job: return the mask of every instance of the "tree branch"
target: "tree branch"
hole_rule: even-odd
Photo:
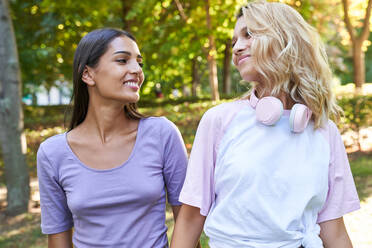
[[[187,18],[188,20],[187,16],[186,16],[183,8],[182,5],[179,0],[175,0],[175,1],[177,8],[178,9],[181,16],[184,21],[187,22]]]
[[[344,21],[348,32],[353,43],[355,41],[355,37],[354,30],[351,24],[348,11],[349,11],[349,5],[348,0],[342,0],[344,12]]]
[[[363,24],[363,28],[361,34],[359,38],[362,42],[368,38],[369,33],[369,29],[371,13],[372,4],[372,0],[369,0],[364,21]]]
[[[182,19],[184,20],[185,24],[187,24],[188,17],[186,15],[182,5],[179,0],[174,0],[175,3],[180,14]],[[209,54],[207,50],[203,47],[205,46],[201,46],[202,51],[207,54]],[[200,38],[195,31],[194,35],[196,39],[200,40]]]

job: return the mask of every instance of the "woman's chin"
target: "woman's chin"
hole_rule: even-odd
[[[129,102],[132,103],[138,103],[138,102],[140,98],[139,96],[136,98],[131,98],[133,99]]]
[[[138,103],[138,102],[140,98],[139,94],[137,95],[127,96],[121,99],[120,98],[121,102],[128,103]]]

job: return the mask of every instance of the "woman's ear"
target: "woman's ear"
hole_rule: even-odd
[[[82,81],[86,83],[89,86],[94,86],[95,84],[95,80],[94,82],[93,77],[92,73],[93,75],[92,69],[86,66],[82,74]]]

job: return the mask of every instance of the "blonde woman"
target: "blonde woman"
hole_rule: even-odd
[[[236,23],[233,39],[233,61],[244,80],[254,82],[253,90],[240,100],[219,105],[206,112],[199,125],[195,139],[180,200],[183,204],[175,228],[172,244],[172,248],[195,247],[203,226],[211,248],[253,247],[258,248],[296,248],[300,247],[311,248],[328,247],[343,248],[352,246],[343,222],[343,215],[360,208],[358,197],[341,137],[337,127],[329,118],[338,117],[341,111],[333,100],[330,86],[331,74],[323,46],[316,31],[292,8],[282,3],[254,2],[242,8]]]

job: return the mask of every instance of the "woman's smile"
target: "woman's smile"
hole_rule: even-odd
[[[251,56],[250,54],[246,54],[248,55],[243,55],[239,56],[238,61],[238,65],[240,65],[249,59]]]
[[[138,81],[133,80],[129,80],[123,83],[125,84],[122,84],[126,87],[128,87],[136,91],[138,91],[140,87],[140,85]]]

